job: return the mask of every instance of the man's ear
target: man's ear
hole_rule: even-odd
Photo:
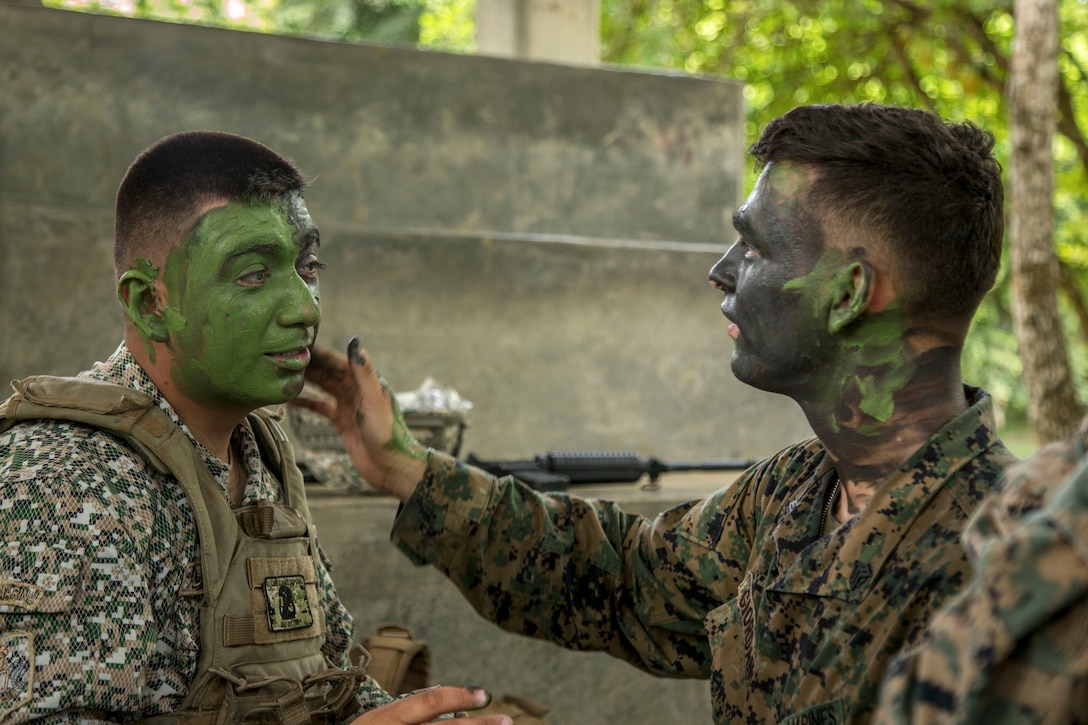
[[[166,324],[158,291],[155,284],[155,276],[139,269],[130,269],[120,277],[117,287],[118,297],[128,319],[140,333],[143,339],[158,342],[165,342],[168,337]]]
[[[836,295],[836,302],[829,311],[828,328],[831,333],[837,333],[860,317],[869,305],[873,288],[874,271],[871,265],[864,261],[857,261],[843,267],[837,272],[832,281]]]

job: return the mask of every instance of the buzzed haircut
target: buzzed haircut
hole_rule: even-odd
[[[993,287],[999,269],[1004,230],[1004,195],[1000,165],[993,155],[994,137],[969,122],[951,123],[930,112],[918,109],[871,104],[799,106],[770,123],[749,151],[761,166],[774,161],[800,162],[816,172],[805,200],[821,220],[831,219],[885,241],[895,261],[895,282],[904,311],[912,321],[968,323],[987,292]]]
[[[217,131],[188,131],[165,137],[143,151],[131,164],[118,189],[115,210],[114,267],[118,278],[129,268],[137,257],[154,258],[180,244],[195,226],[207,204],[221,200],[272,201],[304,188],[307,182],[293,162],[264,145],[242,136]]]

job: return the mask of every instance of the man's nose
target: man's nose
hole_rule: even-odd
[[[318,291],[300,278],[296,278],[292,283],[279,302],[277,318],[279,324],[286,327],[295,326],[312,327],[320,322],[320,305]]]
[[[709,274],[709,284],[716,289],[729,293],[735,291],[736,279],[735,271],[736,267],[735,260],[737,248],[737,244],[735,242],[720,259],[712,267]]]

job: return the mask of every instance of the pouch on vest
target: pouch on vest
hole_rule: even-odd
[[[351,653],[352,664],[359,665],[359,660],[369,655],[371,663],[362,665],[370,676],[388,693],[398,696],[430,686],[431,654],[425,641],[416,639],[411,629],[405,626],[396,624],[383,624],[378,629],[378,633],[363,640],[363,651],[356,650]],[[543,718],[551,709],[527,698],[507,694],[492,701],[488,706],[468,713],[471,717],[504,714],[511,718],[516,725],[549,725]]]
[[[380,626],[377,633],[364,640],[363,646],[372,657],[366,671],[389,694],[397,696],[429,686],[431,673],[431,654],[426,642],[416,639],[411,629],[397,624],[385,624]],[[352,653],[353,659],[358,653]]]

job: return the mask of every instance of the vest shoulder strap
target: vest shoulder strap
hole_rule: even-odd
[[[185,434],[155,402],[151,396],[124,386],[85,378],[42,376],[34,376],[11,383],[16,392],[0,404],[0,433],[20,421],[45,419],[71,421],[96,427],[122,436],[132,448],[160,472],[173,474],[185,492],[200,533],[204,582],[213,588],[221,583],[233,547],[216,544],[212,517],[234,519],[230,508],[211,474],[198,458],[195,448]]]
[[[164,413],[159,417],[150,411],[157,409],[151,396],[136,390],[97,380],[71,377],[33,376],[10,383],[16,392],[0,404],[0,433],[5,432],[21,421],[46,419],[78,422],[107,430],[131,439],[133,447],[160,472],[170,472],[169,464],[154,450],[157,441],[167,434],[174,425]],[[145,433],[132,434],[139,424]]]
[[[305,493],[305,482],[296,462],[293,446],[279,422],[284,416],[284,406],[260,408],[249,415],[248,419],[255,436],[262,459],[267,467],[272,470],[284,487],[285,504],[297,510],[307,521],[311,520]]]

